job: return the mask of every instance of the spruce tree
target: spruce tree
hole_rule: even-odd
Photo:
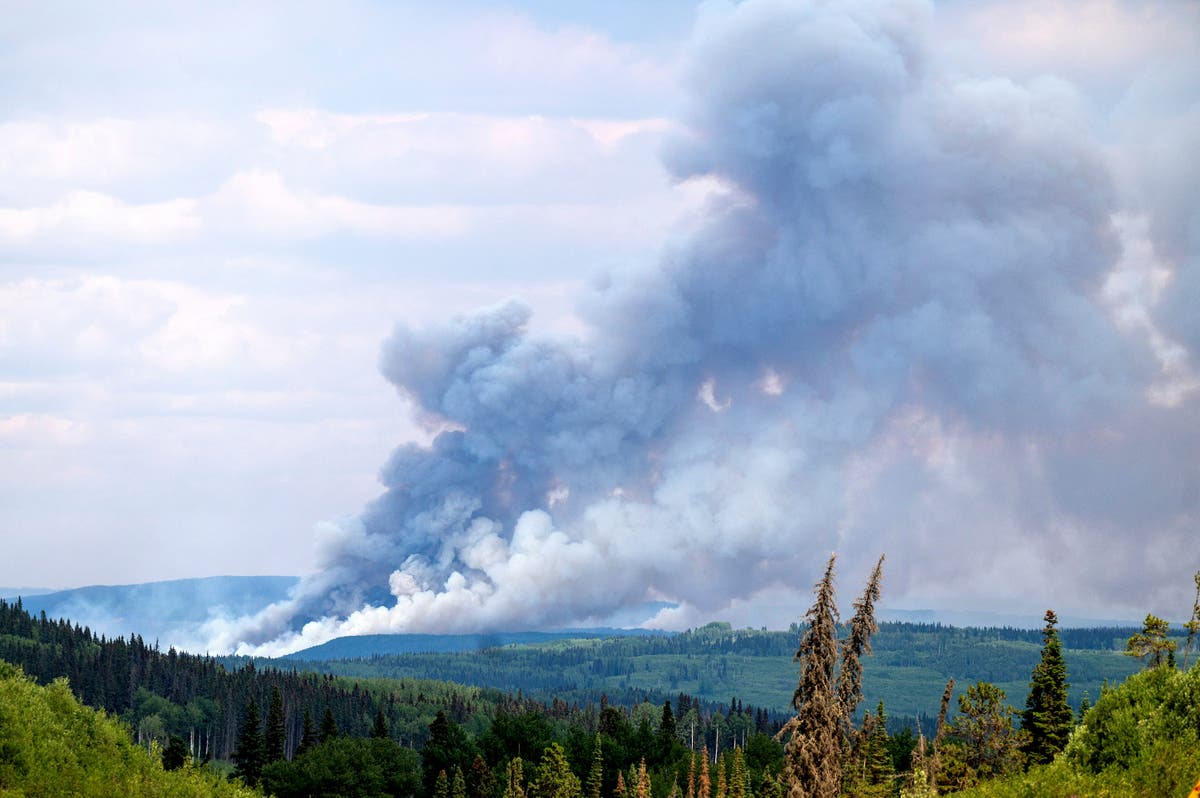
[[[299,756],[312,748],[318,744],[319,740],[310,710],[306,708],[304,714],[301,738],[295,752],[295,756]]]
[[[623,772],[618,771],[617,779],[614,791],[614,798],[625,798],[627,790],[626,787]]]
[[[524,785],[523,770],[523,763],[521,757],[514,757],[509,763],[507,770],[507,780],[503,798],[525,798],[526,794]]]
[[[437,775],[434,781],[434,785],[432,794],[432,798],[450,798],[449,780],[445,770],[440,770]]]
[[[176,735],[171,735],[167,746],[162,753],[162,762],[164,770],[176,770],[181,768],[187,763],[188,755],[187,745],[182,738]]]
[[[385,717],[382,708],[378,708],[375,717],[370,737],[376,739],[389,739],[389,731]]]
[[[1192,613],[1190,619],[1184,625],[1188,632],[1182,665],[1183,670],[1187,670],[1194,639],[1200,630],[1200,571],[1197,571],[1194,576],[1194,580],[1196,587],[1196,593]]]
[[[450,792],[451,798],[467,798],[465,777],[461,767],[456,765],[453,772]]]
[[[697,791],[697,798],[710,798],[711,784],[708,764],[709,760],[709,753],[706,743],[702,748],[701,757],[699,767],[699,773]]]
[[[545,749],[529,791],[531,798],[580,798],[582,794],[581,786],[579,780],[570,769],[564,749],[557,743],[552,743]]]
[[[470,798],[494,798],[495,778],[482,756],[476,755],[467,774],[467,787]]]
[[[327,708],[325,712],[320,726],[319,739],[322,744],[339,737],[339,730],[331,709]]]
[[[635,791],[636,798],[651,798],[651,784],[647,769],[645,758],[642,758],[637,772],[637,783]]]
[[[728,798],[747,798],[747,777],[742,747],[735,747],[734,751],[727,792]]]
[[[890,787],[894,774],[894,768],[889,747],[889,736],[887,730],[887,718],[884,703],[881,699],[877,706],[877,710],[869,734],[866,763],[867,781],[873,785],[886,785]]]
[[[277,685],[273,687],[269,702],[264,740],[264,753],[263,760],[265,764],[285,759],[286,730],[281,693]]]
[[[838,675],[837,694],[840,709],[842,714],[843,730],[849,737],[852,731],[853,715],[863,697],[861,685],[862,669],[861,658],[871,653],[870,637],[879,630],[874,617],[874,607],[881,594],[882,565],[885,559],[881,556],[874,567],[863,593],[853,604],[855,611],[850,624],[850,634],[841,645],[841,667]]]
[[[603,775],[603,758],[601,741],[601,737],[598,732],[595,737],[594,749],[592,765],[588,775],[587,788],[587,794],[588,798],[601,798]]]
[[[251,697],[238,733],[238,738],[232,757],[235,764],[233,775],[241,778],[248,786],[258,786],[264,762],[264,745],[259,710],[255,699]]]
[[[1053,610],[1047,610],[1044,618],[1043,643],[1040,660],[1033,670],[1025,710],[1022,717],[1022,728],[1030,734],[1026,751],[1030,764],[1042,764],[1050,762],[1066,745],[1073,723],[1072,711],[1068,702],[1068,689],[1066,667],[1058,632],[1056,628],[1057,618]]]
[[[816,600],[806,614],[807,625],[795,657],[801,662],[801,675],[792,701],[797,714],[788,725],[793,733],[785,749],[785,770],[789,798],[837,798],[841,783],[841,736],[842,714],[835,690],[835,672],[838,654],[836,627],[839,616],[835,601],[833,581],[836,554],[830,556],[823,578],[814,586]]]

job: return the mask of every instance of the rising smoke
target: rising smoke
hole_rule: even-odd
[[[1105,149],[1091,130],[1081,97],[1063,80],[978,79],[954,73],[932,44],[933,10],[919,2],[749,2],[702,13],[690,57],[688,134],[671,143],[663,158],[674,178],[706,177],[723,187],[693,231],[650,273],[614,276],[598,284],[581,309],[591,335],[571,344],[530,335],[528,310],[514,302],[427,330],[399,326],[382,347],[381,370],[440,432],[430,447],[402,445],[381,470],[385,492],[352,521],[325,525],[318,553],[320,571],[304,580],[294,598],[230,625],[213,624],[211,646],[276,654],[349,633],[515,629],[599,622],[623,607],[658,599],[674,604],[647,623],[679,627],[740,611],[807,587],[833,549],[848,573],[865,570],[886,549],[891,596],[966,597],[999,610],[1028,587],[1032,604],[1145,608],[1189,580],[1176,555],[1200,517],[1200,440],[1195,389],[1178,388],[1182,347],[1195,353],[1200,240],[1193,186],[1170,172],[1147,175],[1175,186],[1146,224],[1131,218]],[[1143,231],[1192,301],[1169,292],[1129,323],[1130,293],[1118,289],[1148,269],[1128,256],[1130,231]]]

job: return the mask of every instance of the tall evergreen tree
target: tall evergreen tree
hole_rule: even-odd
[[[188,757],[187,745],[182,738],[176,735],[171,735],[167,746],[162,753],[162,761],[164,770],[176,770],[181,768],[186,764]]]
[[[495,777],[482,756],[476,755],[467,774],[467,786],[469,798],[494,798],[495,786]]]
[[[238,733],[237,743],[232,756],[235,766],[233,775],[241,778],[247,785],[258,786],[264,762],[264,745],[259,710],[255,699],[251,697]]]
[[[747,798],[747,777],[743,752],[742,748],[739,746],[734,748],[733,758],[728,781],[727,794],[728,798]]]
[[[450,792],[451,798],[467,798],[466,783],[464,774],[461,767],[456,765],[453,772]]]
[[[874,607],[881,594],[882,568],[885,556],[881,556],[874,567],[863,593],[853,604],[855,611],[850,624],[850,632],[847,638],[841,645],[841,664],[837,684],[837,696],[842,716],[843,728],[848,737],[852,731],[853,716],[863,697],[861,685],[862,675],[862,658],[871,652],[870,637],[879,630],[874,615]]]
[[[526,794],[525,790],[523,772],[523,763],[521,757],[514,757],[509,763],[507,770],[507,780],[503,798],[525,798]]]
[[[697,790],[697,798],[710,798],[711,784],[708,764],[709,762],[709,753],[707,745],[703,745],[701,753]]]
[[[450,791],[449,780],[445,769],[439,771],[435,779],[432,794],[432,798],[450,798]]]
[[[1188,632],[1182,665],[1182,669],[1186,671],[1188,667],[1189,656],[1193,646],[1194,639],[1200,631],[1200,570],[1194,574],[1194,580],[1196,587],[1196,593],[1192,613],[1190,619],[1184,625]]]
[[[301,737],[295,752],[295,756],[299,756],[318,744],[319,740],[310,710],[306,708],[304,714]]]
[[[835,672],[838,654],[836,627],[839,618],[835,600],[833,580],[836,555],[831,555],[822,579],[813,587],[817,598],[806,614],[807,625],[795,657],[801,662],[801,675],[792,701],[797,713],[788,726],[792,733],[785,750],[785,771],[789,798],[837,798],[841,783],[841,710],[835,692]]]
[[[1043,764],[1049,762],[1067,743],[1073,723],[1072,711],[1068,702],[1068,688],[1066,666],[1056,625],[1058,620],[1053,610],[1047,610],[1044,618],[1043,643],[1040,660],[1033,670],[1025,710],[1022,716],[1022,728],[1030,734],[1026,752],[1030,764]]]
[[[582,792],[579,780],[570,769],[564,749],[557,743],[553,743],[545,749],[529,791],[531,798],[581,798]]]
[[[651,798],[651,783],[647,768],[646,761],[642,757],[637,773],[637,780],[635,792],[636,798]]]
[[[381,706],[377,710],[370,737],[376,739],[389,739],[389,729]]]
[[[285,755],[286,731],[281,692],[276,684],[272,690],[269,701],[264,740],[264,764],[284,759]]]
[[[337,738],[339,735],[339,730],[331,709],[327,708],[325,712],[320,726],[319,739],[321,743],[325,743]]]
[[[601,798],[603,775],[603,759],[601,735],[598,732],[595,737],[593,759],[587,782],[587,794],[588,798]]]

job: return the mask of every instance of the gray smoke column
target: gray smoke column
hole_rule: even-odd
[[[625,606],[656,599],[676,603],[649,623],[678,626],[752,610],[808,588],[832,549],[848,574],[863,572],[886,549],[890,597],[948,598],[1007,611],[1011,597],[1027,595],[1034,605],[1149,609],[1181,570],[1180,596],[1191,581],[1170,554],[1197,521],[1197,417],[1194,393],[1164,405],[1147,397],[1161,370],[1149,334],[1119,323],[1104,287],[1123,260],[1115,182],[1071,86],[1049,78],[1027,83],[955,76],[929,44],[933,10],[923,3],[747,3],[704,13],[690,54],[688,130],[664,155],[676,178],[706,177],[724,186],[694,230],[650,273],[608,277],[582,309],[592,334],[572,344],[529,335],[527,310],[516,302],[420,331],[400,325],[382,347],[381,370],[442,431],[430,447],[402,446],[381,470],[385,492],[356,519],[328,528],[319,553],[321,569],[293,598],[220,632],[214,645],[277,653],[348,633],[516,629],[596,621]]]

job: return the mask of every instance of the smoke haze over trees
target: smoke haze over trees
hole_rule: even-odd
[[[277,653],[350,633],[545,627],[593,621],[647,599],[678,603],[646,622],[677,627],[795,594],[792,573],[810,571],[822,552],[839,550],[849,574],[865,573],[870,552],[895,551],[891,582],[899,596],[1010,597],[1025,583],[1052,586],[1054,605],[1158,601],[1180,583],[1168,552],[1195,525],[1199,474],[1196,402],[1184,356],[1195,344],[1172,314],[1196,267],[1195,242],[1175,235],[1194,209],[1138,205],[1111,161],[1082,96],[1064,80],[966,76],[949,61],[935,8],[918,2],[836,4],[750,2],[701,14],[688,62],[688,128],[665,149],[665,163],[677,180],[709,180],[722,188],[654,270],[605,276],[584,303],[587,334],[568,341],[532,335],[528,309],[516,301],[423,329],[399,325],[383,347],[380,368],[438,433],[429,448],[410,443],[396,450],[380,472],[386,491],[356,518],[328,527],[318,547],[319,571],[304,580],[295,597],[237,624],[210,628],[214,646]],[[1142,303],[1129,286],[1155,269],[1179,272],[1159,302]],[[1063,573],[1054,563],[1085,551],[1093,567]]]

